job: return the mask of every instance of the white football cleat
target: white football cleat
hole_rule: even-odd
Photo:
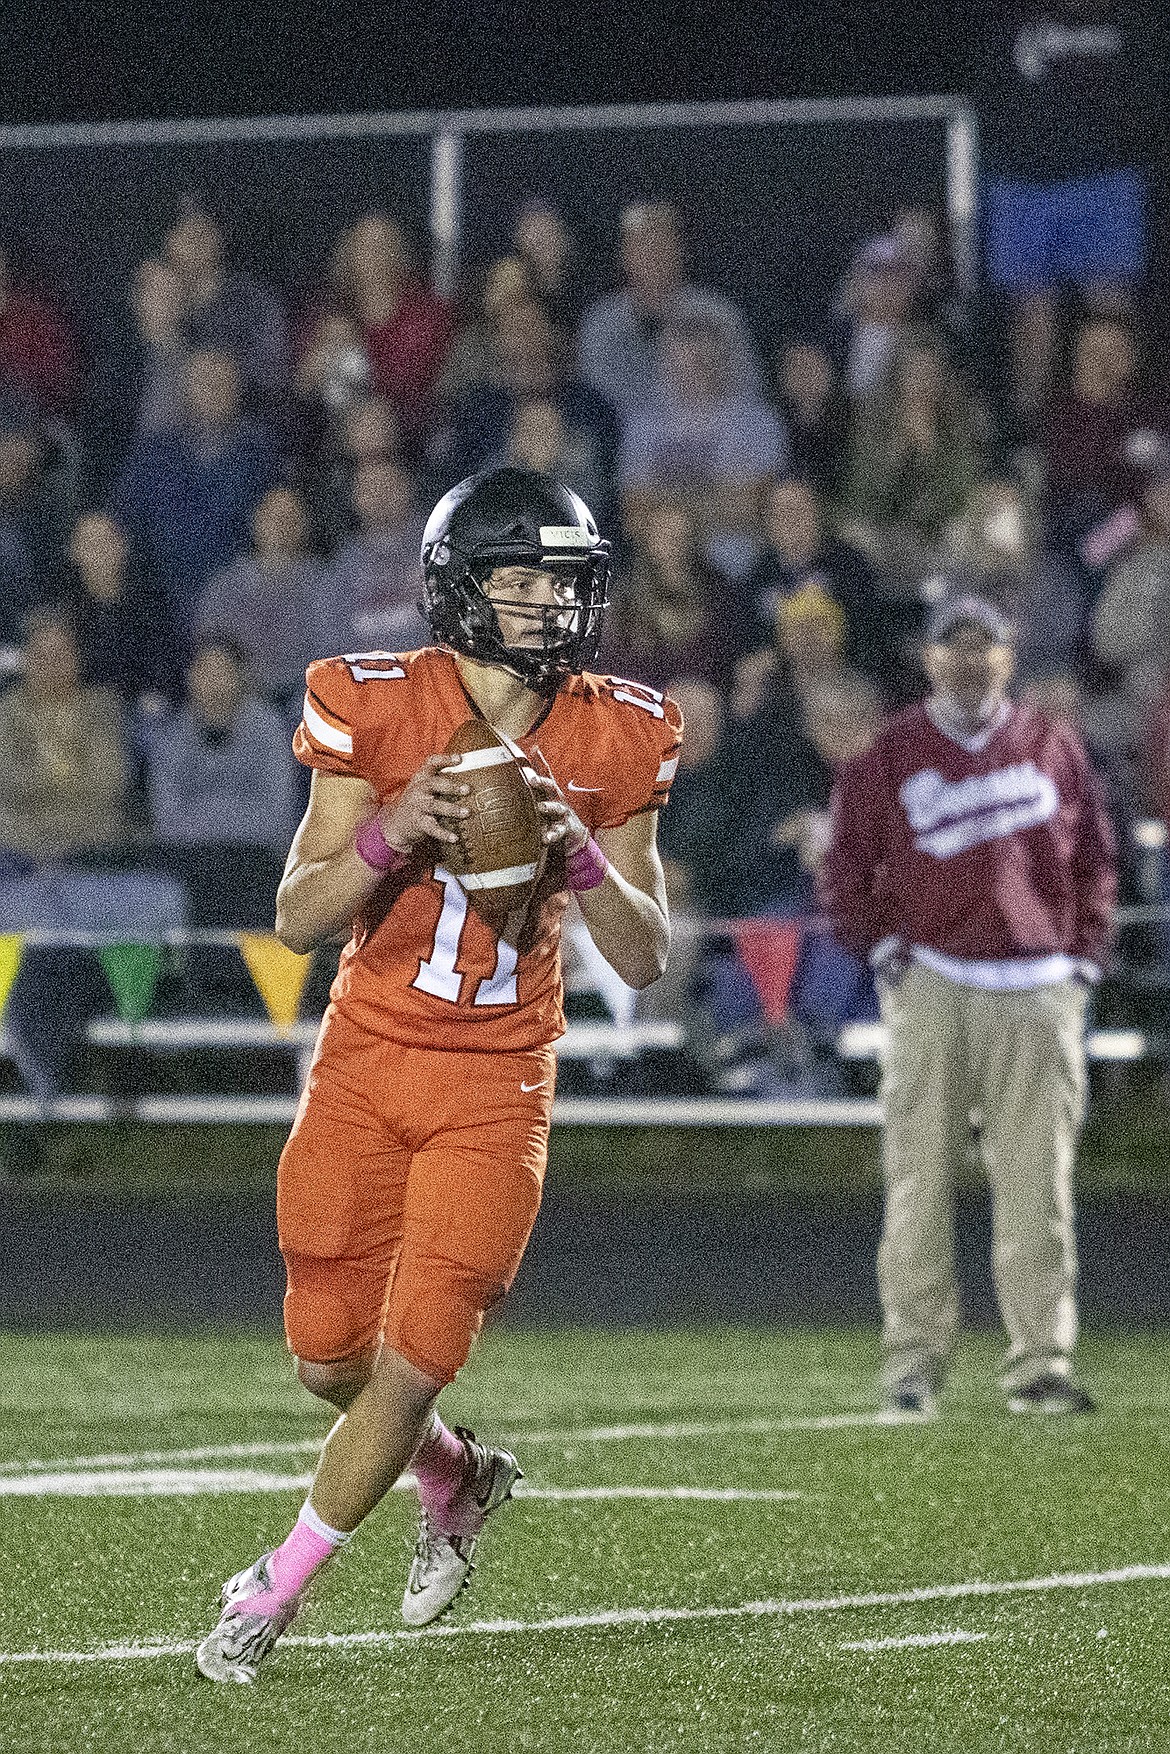
[[[445,1612],[469,1580],[479,1533],[455,1537],[438,1529],[427,1511],[421,1510],[418,1533],[402,1605],[402,1616],[408,1627],[425,1627]],[[517,1460],[509,1451],[480,1444],[469,1430],[457,1427],[454,1432],[464,1444],[469,1468],[455,1503],[462,1515],[478,1516],[480,1523],[510,1497],[516,1481],[524,1476]]]
[[[297,1597],[275,1613],[248,1613],[246,1604],[250,1598],[269,1591],[271,1584],[268,1563],[272,1555],[268,1553],[225,1582],[221,1594],[223,1609],[217,1627],[199,1644],[195,1660],[199,1673],[209,1680],[249,1685],[255,1682],[259,1666],[296,1615],[300,1603]]]

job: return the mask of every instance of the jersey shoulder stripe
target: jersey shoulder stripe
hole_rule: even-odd
[[[305,726],[313,740],[332,752],[353,755],[353,739],[352,730],[325,706],[325,704],[310,689],[305,696],[303,708],[303,718]]]

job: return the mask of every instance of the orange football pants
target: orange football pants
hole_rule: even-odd
[[[552,1047],[516,1052],[456,1052],[408,1047],[372,1034],[330,1008],[296,1120],[280,1160],[277,1193],[278,1238],[288,1274],[284,1310],[287,1343],[298,1358],[323,1364],[368,1354],[380,1340],[438,1383],[450,1383],[468,1356],[486,1312],[508,1289],[522,1259],[540,1203],[555,1077]]]

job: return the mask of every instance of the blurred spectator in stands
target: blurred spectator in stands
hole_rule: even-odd
[[[12,669],[12,655],[22,643],[24,617],[31,606],[43,595],[47,558],[40,543],[33,550],[23,502],[28,478],[33,466],[32,436],[36,429],[29,403],[18,391],[0,389],[0,645],[9,653],[5,668]]]
[[[845,667],[828,670],[805,682],[795,706],[775,689],[764,695],[754,713],[735,729],[732,763],[736,776],[729,816],[738,825],[732,853],[738,874],[736,887],[743,913],[804,912],[814,907],[814,879],[829,841],[829,798],[836,769],[868,748],[883,718],[882,698],[868,679]]]
[[[532,296],[516,296],[500,305],[491,329],[491,355],[483,381],[465,390],[450,406],[442,438],[434,448],[435,461],[449,480],[461,480],[504,452],[512,444],[518,412],[524,404],[552,404],[559,419],[566,472],[560,477],[594,509],[601,527],[609,527],[615,487],[618,428],[613,409],[569,368],[566,338],[554,328],[544,305]]]
[[[719,293],[686,281],[682,230],[677,209],[667,202],[632,205],[622,211],[620,260],[623,288],[592,303],[583,315],[579,335],[580,373],[615,408],[623,421],[656,393],[664,332],[673,325],[701,322],[722,336],[728,391],[735,394],[758,396],[763,382],[758,355],[745,318],[734,302]]]
[[[883,602],[870,560],[859,550],[833,536],[826,527],[825,508],[812,482],[795,478],[774,481],[765,499],[763,551],[743,584],[742,605],[755,617],[749,633],[753,644],[767,644],[773,638],[779,601],[796,595],[807,586],[816,586],[842,607],[846,626],[845,653],[849,662],[875,676],[890,698],[899,697],[909,685],[897,627],[891,623],[891,606]]]
[[[1066,668],[1081,669],[1085,660],[1089,602],[1083,572],[1058,553],[1042,548],[1040,520],[1017,482],[998,477],[979,484],[945,544],[946,573],[956,594],[970,592],[998,604],[1011,619],[1016,630],[1019,671],[1024,677]]]
[[[70,412],[79,384],[80,364],[76,341],[62,310],[48,298],[19,281],[10,251],[0,246],[0,385],[11,387],[29,399],[41,417],[58,417]]]
[[[710,681],[684,674],[671,678],[670,693],[683,710],[687,731],[672,789],[670,810],[661,816],[659,843],[672,916],[680,909],[695,918],[715,917],[740,911],[730,884],[729,846],[738,828],[728,812],[734,774],[728,765],[726,705],[723,693]]]
[[[554,396],[519,400],[515,406],[502,450],[485,459],[485,467],[506,464],[536,470],[554,477],[579,494],[594,511],[600,528],[613,527],[613,476],[602,473],[595,447],[588,432],[567,422],[561,400]]]
[[[944,337],[953,358],[965,360],[970,342],[971,321],[956,274],[947,229],[941,211],[922,205],[906,205],[896,212],[889,231],[896,240],[910,280],[911,315],[915,325],[929,327]]]
[[[276,455],[270,432],[263,425],[240,414],[240,373],[230,352],[203,348],[190,355],[185,376],[181,422],[173,427],[139,434],[126,459],[113,498],[113,511],[146,569],[147,581],[164,595],[179,641],[188,639],[196,606],[208,578],[246,545],[253,509],[276,477]]]
[[[660,820],[659,845],[672,921],[672,950],[665,975],[637,998],[638,1017],[663,1017],[682,1024],[700,1058],[712,1030],[705,989],[712,962],[727,951],[703,931],[704,924],[740,912],[732,878],[737,866],[728,854],[739,826],[731,816],[729,806],[734,775],[729,766],[725,699],[719,689],[698,677],[673,677],[669,690],[683,711],[687,729],[671,794],[671,807]]]
[[[1151,469],[1167,460],[1170,427],[1165,406],[1158,406],[1140,385],[1136,345],[1131,325],[1123,317],[1090,318],[1076,335],[1069,387],[1055,399],[1049,417],[1046,442],[1046,480],[1051,503],[1051,521],[1054,537],[1094,566],[1115,539],[1122,542],[1129,533]]]
[[[83,423],[86,444],[87,488],[95,499],[105,499],[113,487],[123,454],[137,431],[173,426],[181,417],[187,350],[184,328],[184,284],[177,271],[163,259],[151,256],[140,263],[128,288],[127,307],[110,322],[87,382]]]
[[[777,356],[778,410],[787,429],[791,471],[830,498],[835,497],[843,467],[848,437],[848,409],[831,353],[816,335],[793,334],[784,341]]]
[[[86,684],[112,691],[129,704],[145,696],[172,695],[176,690],[179,661],[162,602],[145,588],[130,558],[128,543],[118,523],[106,513],[97,510],[79,517],[70,536],[67,565],[59,584],[59,597],[70,606],[80,655],[82,679]]]
[[[898,349],[913,326],[914,306],[918,283],[912,251],[903,237],[890,232],[867,239],[858,249],[837,302],[837,316],[845,328],[846,388],[851,402],[875,396],[885,388],[895,367]]]
[[[340,236],[333,252],[330,275],[335,306],[355,322],[369,366],[369,388],[392,401],[405,434],[416,435],[426,426],[432,413],[435,389],[452,337],[452,320],[448,306],[417,274],[402,225],[383,213],[371,212]]]
[[[1157,881],[1146,886],[1146,899],[1155,900],[1165,907],[1170,906],[1170,767],[1170,678],[1148,709],[1140,746],[1140,785],[1137,795],[1138,807],[1143,813],[1147,812],[1169,832],[1158,850],[1159,856],[1155,862]],[[1164,956],[1170,947],[1170,915],[1159,924]]]
[[[7,530],[11,552],[27,555],[34,597],[41,598],[63,564],[65,548],[75,513],[77,483],[74,452],[45,425],[31,399],[14,388],[0,389],[0,532]]]
[[[847,629],[844,609],[815,576],[791,594],[777,597],[771,639],[742,657],[736,664],[730,706],[733,718],[741,722],[750,722],[757,713],[765,712],[771,720],[795,725],[803,718],[803,701],[812,686],[844,672]]]
[[[364,462],[401,458],[401,430],[393,405],[386,397],[361,398],[335,412],[325,429],[320,445],[309,455],[303,478],[314,542],[329,555],[348,537],[354,526],[353,491],[356,472]]]
[[[650,507],[663,492],[687,496],[704,533],[705,551],[711,563],[732,577],[742,577],[759,553],[761,506],[766,478],[787,471],[788,445],[784,428],[774,411],[759,396],[736,388],[724,330],[705,319],[690,319],[673,324],[662,337],[662,362],[659,382],[643,403],[628,405],[620,462],[620,484],[626,529],[635,534]]]
[[[1135,827],[1148,808],[1143,771],[1145,752],[1144,743],[1152,711],[1149,699],[1140,711],[1111,691],[1088,687],[1078,674],[1055,665],[1047,670],[1037,670],[1020,688],[1020,700],[1050,718],[1070,725],[1087,749],[1100,785],[1118,844],[1123,880],[1132,899],[1160,899],[1143,893],[1139,872],[1141,856],[1135,840]]]
[[[259,412],[272,414],[288,383],[290,361],[288,330],[284,311],[274,292],[251,274],[228,267],[223,227],[203,206],[198,202],[187,206],[165,236],[163,257],[180,279],[184,294],[183,333],[191,349],[214,350],[229,353],[237,364],[246,401]]]
[[[430,632],[418,608],[421,591],[419,557],[424,521],[418,508],[415,477],[403,464],[387,456],[360,462],[354,475],[353,506],[357,529],[328,565],[321,583],[322,651],[330,653],[409,650],[430,643]]]
[[[518,213],[512,235],[514,250],[527,268],[532,291],[544,306],[553,324],[568,334],[575,333],[582,311],[585,292],[577,247],[560,211],[546,196],[533,196],[524,202]]]
[[[185,900],[181,888],[169,878],[127,867],[127,777],[122,708],[113,692],[81,682],[81,656],[69,610],[54,604],[29,615],[24,680],[0,696],[0,930],[118,931],[135,941],[185,924]],[[106,982],[92,954],[75,948],[28,946],[4,1013],[6,1038],[25,1085],[39,1097],[51,1097],[67,1082],[77,1059],[86,1019],[110,1003]]]
[[[269,490],[252,513],[252,547],[212,577],[198,604],[195,620],[201,642],[225,636],[247,657],[249,685],[262,697],[284,709],[301,702],[306,667],[312,658],[323,655],[321,617],[325,564],[308,550],[306,506],[301,495],[292,488],[280,486]]]
[[[117,847],[124,840],[126,773],[121,708],[115,696],[106,689],[84,686],[81,680],[81,657],[71,615],[61,606],[33,610],[28,618],[23,679],[0,696],[0,857],[7,855],[8,872],[27,864],[61,860],[86,850]]]
[[[515,254],[495,259],[480,276],[475,276],[475,290],[468,294],[450,347],[445,358],[438,385],[439,399],[445,408],[471,387],[487,381],[497,366],[499,352],[495,339],[495,330],[503,312],[512,304],[533,301],[538,297],[530,267],[521,256]],[[450,440],[441,430],[437,442],[440,447]]]
[[[249,689],[246,654],[229,639],[213,637],[200,641],[188,671],[186,703],[154,729],[147,757],[151,816],[161,850],[157,862],[188,885],[193,920],[200,924],[270,926],[276,886],[294,825],[294,779],[286,719]]]
[[[963,511],[982,472],[985,431],[981,411],[952,368],[939,339],[926,330],[906,335],[900,343],[883,387],[856,407],[852,421],[848,471],[843,498],[843,534],[869,553],[896,593],[911,594],[925,575],[937,567],[940,547],[949,527]]]
[[[620,571],[613,588],[613,603],[607,616],[598,666],[664,688],[678,675],[686,675],[725,690],[729,683],[736,654],[737,622],[727,581],[706,561],[700,546],[700,525],[694,509],[682,499],[663,496],[651,503],[630,546],[628,567]]]
[[[201,639],[187,672],[187,700],[157,732],[150,760],[150,795],[153,822],[160,839],[169,845],[266,847],[284,855],[291,832],[292,765],[285,723],[280,714],[250,691],[246,653],[226,636]]]
[[[24,618],[28,610],[40,595],[27,545],[15,520],[0,513],[0,680],[21,666],[19,649]]]
[[[775,1078],[806,1094],[830,1094],[839,1089],[840,1072],[831,1059],[838,1031],[845,1020],[872,1012],[874,1003],[869,971],[808,919],[815,905],[815,878],[829,841],[828,807],[834,777],[841,764],[869,747],[883,718],[880,696],[867,678],[840,668],[809,680],[801,698],[768,695],[748,721],[732,729],[726,757],[731,782],[722,809],[727,825],[724,881],[731,911],[750,919],[798,922],[790,931],[778,933],[774,957],[793,956],[786,1015],[781,1019],[763,1002],[757,975],[735,951],[736,933],[723,946],[713,941],[704,965],[705,998],[718,1034],[709,1055],[717,1087],[781,1093]]]
[[[1170,470],[1152,480],[1142,496],[1140,521],[1131,544],[1110,568],[1092,614],[1092,644],[1094,655],[1116,678],[1123,678],[1126,691],[1146,698],[1159,689],[1170,663]]]
[[[1170,474],[1153,482],[1143,497],[1141,523],[1133,544],[1110,568],[1091,616],[1091,649],[1099,671],[1086,728],[1086,737],[1120,772],[1133,774],[1133,763],[1139,759],[1154,707],[1170,677]]]
[[[1059,294],[1071,283],[1091,310],[1121,311],[1144,274],[1147,247],[1146,168],[1153,160],[1165,100],[1161,88],[1162,43],[1157,21],[1122,0],[1026,0],[997,10],[995,31],[975,35],[988,46],[977,80],[989,278],[1011,300],[1014,348],[1013,399],[1025,433],[1036,429],[1046,403],[1056,356]]]
[[[1170,686],[1151,706],[1141,745],[1136,819],[1130,824],[1127,850],[1130,854],[1127,873],[1133,895],[1138,902],[1160,906],[1162,913],[1155,926],[1161,964],[1170,963]]]
[[[312,315],[306,324],[302,351],[294,378],[294,396],[291,412],[293,443],[305,468],[310,468],[322,450],[328,450],[351,409],[362,404],[369,398],[372,373],[361,330],[354,317],[327,305]]]

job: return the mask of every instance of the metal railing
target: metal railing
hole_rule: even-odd
[[[112,1012],[92,1017],[84,1027],[89,1047],[103,1053],[138,1052],[151,1055],[275,1052],[289,1056],[289,1088],[272,1094],[213,1093],[145,1094],[68,1093],[46,1101],[22,1093],[0,1094],[0,1122],[104,1122],[127,1119],[146,1124],[213,1122],[287,1125],[292,1121],[320,1026],[320,1016],[303,1016],[285,1028],[261,1016],[236,1013],[158,1015],[127,1019]],[[710,1126],[874,1126],[881,1122],[880,1104],[873,1096],[767,1098],[741,1094],[610,1094],[602,1092],[557,1097],[554,1124]],[[631,1016],[616,1020],[572,1020],[556,1048],[561,1063],[589,1066],[602,1078],[649,1055],[686,1057],[689,1031],[680,1018]],[[1090,1062],[1117,1067],[1152,1057],[1170,1060],[1170,1032],[1128,1025],[1092,1028],[1085,1043]],[[882,1024],[872,1021],[846,1021],[836,1037],[836,1058],[847,1067],[878,1060],[885,1040]],[[26,948],[98,950],[126,940],[126,933],[41,931],[24,934]],[[166,932],[143,940],[181,952],[197,948],[239,948],[240,933],[192,928]],[[1167,924],[1170,910],[1158,903],[1119,909],[1120,931]],[[749,921],[680,921],[683,937],[727,938]],[[10,1051],[0,1033],[0,1055]]]
[[[488,136],[652,131],[869,125],[891,123],[936,123],[945,128],[943,179],[953,261],[960,288],[969,292],[977,284],[979,263],[977,220],[978,131],[973,108],[962,95],[909,96],[507,108],[496,109],[127,121],[112,123],[8,124],[0,127],[0,154],[82,150],[97,154],[109,149],[379,141],[411,138],[429,140],[429,222],[432,278],[438,290],[449,294],[456,288],[464,228],[466,163],[469,141]]]

